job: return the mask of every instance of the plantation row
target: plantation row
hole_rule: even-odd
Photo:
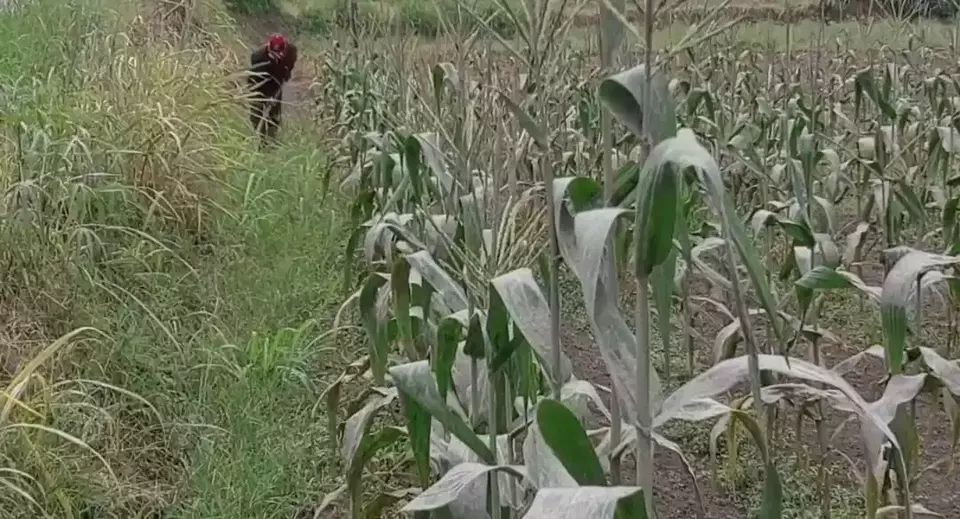
[[[620,41],[628,30],[653,49],[651,26],[635,30],[609,11],[600,22],[600,57],[564,44],[572,24],[551,4],[538,16],[512,16],[519,43],[500,40],[497,53],[482,47],[481,29],[431,63],[402,46],[382,57],[375,43],[327,59],[324,98],[340,129],[342,161],[351,168],[339,187],[353,198],[348,253],[363,256],[344,272],[348,297],[337,317],[342,324],[354,312],[368,348],[325,392],[330,434],[337,439],[347,477],[320,509],[345,502],[353,517],[376,516],[387,503],[403,502],[402,511],[446,517],[684,517],[708,513],[702,505],[684,515],[653,494],[659,475],[654,450],[678,454],[700,499],[697,464],[685,454],[690,447],[709,451],[716,477],[719,445],[725,445],[726,472],[737,465],[737,438],[747,435],[762,466],[761,496],[752,512],[763,518],[785,517],[788,444],[778,440],[784,430],[811,428],[816,478],[817,505],[830,515],[829,455],[848,460],[860,484],[861,517],[950,517],[952,493],[918,500],[917,489],[925,479],[947,477],[960,436],[960,365],[953,359],[956,330],[958,228],[955,156],[960,148],[960,78],[933,68],[950,57],[922,46],[903,54],[882,51],[889,63],[871,67],[846,50],[821,43],[787,59],[707,43],[730,26],[704,19],[670,48],[618,58]],[[844,341],[823,325],[854,302],[853,319],[880,323],[879,343],[852,343],[853,352],[829,348]],[[569,358],[577,348],[561,330],[578,319],[586,325],[606,374],[583,377],[585,358]],[[920,402],[951,426],[931,439],[950,446],[931,464],[921,452]],[[408,489],[380,493],[384,480],[372,466],[399,449],[408,460]],[[710,421],[709,447],[682,445],[668,438],[671,424]],[[868,396],[858,378],[872,359],[882,361],[881,395]],[[859,454],[837,444],[859,427]],[[704,325],[703,312],[723,320],[719,329]],[[642,64],[612,71],[616,62]],[[572,278],[577,290],[561,292]]]

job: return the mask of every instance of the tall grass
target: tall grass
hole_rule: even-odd
[[[288,120],[287,143],[269,157],[256,153],[232,77],[242,61],[212,34],[192,34],[183,43],[126,3],[41,0],[0,16],[0,73],[0,180],[3,188],[0,227],[0,311],[4,324],[1,347],[4,413],[0,418],[0,517],[144,517],[157,512],[169,517],[289,517],[323,491],[324,462],[317,454],[325,435],[311,415],[325,364],[336,361],[324,339],[326,309],[334,292],[339,224],[335,199],[323,197],[322,181],[327,166],[305,121]]]

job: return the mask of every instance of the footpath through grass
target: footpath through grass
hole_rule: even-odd
[[[312,124],[288,119],[282,147],[267,156],[254,152],[244,114],[227,75],[245,61],[215,41],[201,51],[159,38],[152,20],[136,20],[89,0],[42,0],[0,17],[0,129],[0,323],[0,433],[0,517],[111,518],[288,518],[330,489],[323,481],[332,477],[322,411],[317,404],[324,377],[342,357],[327,337],[338,296],[345,216],[334,195],[323,198],[322,182],[328,166]]]

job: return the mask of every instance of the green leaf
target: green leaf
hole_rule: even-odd
[[[534,277],[532,271],[527,268],[520,268],[497,277],[490,281],[492,291],[499,297],[491,299],[491,314],[501,305],[528,342],[552,379],[556,372],[553,366],[554,362],[550,337],[550,310],[549,305]],[[562,384],[572,375],[572,365],[567,357],[561,353],[560,360],[560,374],[563,379],[555,382]]]
[[[562,202],[565,198],[568,186],[577,180],[568,177],[554,180],[553,193],[558,210],[556,218],[557,232],[562,256],[567,265],[573,270],[581,284],[587,313],[603,359],[616,386],[625,420],[629,423],[636,419],[637,399],[635,377],[636,362],[635,337],[619,309],[619,304],[614,259],[607,248],[607,244],[618,220],[630,214],[628,210],[616,208],[606,208],[590,210],[573,215]],[[651,407],[654,411],[658,409],[662,398],[661,383],[653,370],[650,382]]]
[[[445,166],[445,160],[439,144],[439,135],[435,133],[421,133],[414,136],[419,144],[420,152],[437,182],[437,187],[441,190],[444,195],[453,192],[454,179]],[[424,182],[428,187],[433,186],[433,182]]]
[[[898,188],[893,191],[895,197],[904,207],[913,220],[922,224],[926,222],[926,211],[922,203],[913,188],[904,181],[898,179],[897,184]]]
[[[827,290],[847,288],[852,286],[850,280],[846,277],[842,275],[834,269],[824,266],[817,266],[810,270],[795,282],[795,285],[812,290]]]
[[[464,354],[477,359],[484,359],[486,354],[485,347],[485,341],[481,325],[479,313],[474,313],[471,317],[468,324],[467,334],[464,347]]]
[[[338,412],[340,408],[340,401],[344,377],[343,375],[327,387],[321,395],[321,399],[325,402],[326,410],[328,435],[334,448],[337,446],[337,442],[339,422],[339,417]]]
[[[404,141],[404,165],[410,178],[410,184],[414,193],[415,199],[419,201],[424,199],[422,179],[420,175],[421,165],[421,148],[420,141],[414,136],[408,136]]]
[[[400,340],[406,354],[410,360],[416,360],[420,358],[420,354],[417,350],[414,342],[412,321],[410,313],[411,298],[409,278],[410,274],[410,265],[405,259],[397,258],[394,262],[390,280],[391,284],[394,315],[397,323]]]
[[[435,100],[438,105],[443,102],[446,84],[456,88],[459,84],[459,75],[454,65],[448,62],[443,62],[434,65],[431,70],[431,74],[434,92],[434,96]]]
[[[888,119],[892,120],[896,119],[896,109],[890,104],[888,100],[881,96],[881,93],[877,86],[871,69],[867,69],[857,74],[855,78],[855,93],[858,100],[864,93],[871,99]]]
[[[635,162],[630,161],[619,168],[616,174],[616,180],[613,194],[609,203],[610,206],[627,208],[633,206],[636,196],[636,189],[639,183],[640,165]]]
[[[782,515],[783,492],[781,480],[775,465],[771,462],[764,465],[764,481],[761,507],[758,516],[761,519],[779,519]]]
[[[342,290],[344,294],[350,291],[353,287],[355,282],[354,278],[355,254],[359,244],[366,231],[364,227],[358,227],[353,230],[348,238],[345,253],[343,272],[343,281]]]
[[[907,310],[919,295],[914,292],[917,282],[923,275],[932,270],[960,263],[960,258],[912,250],[898,260],[885,278],[880,297],[881,319],[884,337],[885,357],[888,370],[893,374],[901,373],[903,367],[906,342]]]
[[[452,370],[460,342],[464,336],[464,321],[469,322],[466,309],[455,314],[442,319],[437,329],[437,341],[435,353],[432,360],[432,368],[435,375],[440,396],[445,399],[448,391],[452,384]]]
[[[654,149],[641,170],[634,230],[635,264],[638,277],[648,277],[654,268],[665,261],[674,248],[673,241],[680,184],[679,172],[672,167],[671,159],[684,151],[678,148],[679,143],[676,139],[669,139],[664,141]]]
[[[946,414],[950,425],[950,443],[951,447],[949,452],[951,456],[951,461],[948,467],[948,472],[952,472],[954,465],[952,458],[955,454],[960,446],[960,399],[952,394],[947,388],[942,388],[940,392],[945,414]]]
[[[541,125],[537,123],[529,113],[503,93],[500,93],[500,99],[517,120],[521,127],[530,135],[541,150],[547,150],[549,147],[549,141]]]
[[[942,215],[942,230],[944,239],[947,244],[951,244],[955,241],[956,233],[957,211],[959,205],[960,207],[960,197],[953,197],[948,200],[944,207]]]
[[[655,71],[649,78],[649,99],[650,105],[647,110],[643,108],[644,95],[648,87],[648,74],[644,64],[618,73],[603,81],[599,87],[600,99],[611,114],[637,136],[643,136],[646,129],[656,144],[675,136],[677,123],[675,102],[669,94],[667,82],[661,73]]]
[[[662,344],[664,358],[665,376],[668,381],[671,375],[671,338],[672,332],[671,319],[673,312],[674,279],[675,275],[678,255],[676,248],[671,246],[671,251],[666,260],[654,269],[651,278],[651,286],[658,317],[658,327]]]
[[[430,442],[432,419],[429,413],[416,401],[401,393],[400,398],[406,421],[408,435],[421,488],[426,489],[430,484],[431,479],[430,456]]]
[[[386,326],[379,318],[376,306],[378,292],[382,286],[388,282],[388,277],[380,273],[374,272],[369,275],[361,291],[358,302],[361,322],[368,336],[368,346],[371,362],[371,368],[376,384],[383,384],[386,370],[389,347]]]
[[[900,454],[903,458],[904,469],[906,474],[901,471],[899,465],[894,465],[897,475],[898,480],[903,481],[910,481],[916,474],[917,469],[916,464],[920,461],[920,438],[914,421],[908,413],[905,404],[900,404],[896,409],[893,420],[890,423],[891,429],[896,435],[901,447]]]
[[[578,482],[569,474],[563,463],[546,443],[541,432],[537,420],[533,418],[527,427],[527,432],[522,445],[523,460],[527,469],[530,482],[535,488],[570,488],[579,486]]]
[[[369,430],[374,418],[379,411],[389,405],[396,399],[397,390],[391,389],[374,393],[364,407],[348,419],[344,426],[342,456],[347,473],[346,482],[352,494],[358,493],[361,483],[362,472],[366,464],[379,449],[394,442],[402,436],[403,431],[388,426],[375,434],[369,434]]]
[[[783,229],[794,241],[794,246],[807,247],[813,247],[816,243],[813,233],[809,226],[804,222],[798,222],[778,217],[777,222]]]
[[[509,329],[512,325],[509,315],[498,293],[491,283],[488,296],[489,308],[486,318],[486,336],[490,343],[493,356],[488,368],[494,372],[498,372],[509,360],[519,343],[510,340]]]
[[[554,400],[544,400],[537,407],[537,421],[543,439],[563,465],[569,474],[582,486],[603,486],[607,484],[604,472],[594,448],[576,415],[566,405]]]
[[[813,268],[798,279],[795,283],[799,306],[802,314],[804,314],[812,301],[814,291],[819,290],[829,290],[847,288],[851,286],[851,282],[845,277],[832,268],[821,265]]]
[[[416,402],[426,410],[432,417],[440,422],[449,431],[472,450],[486,463],[491,464],[495,463],[495,458],[486,444],[463,420],[446,405],[446,401],[441,397],[427,361],[419,361],[392,367],[389,371],[391,377],[400,393]]]

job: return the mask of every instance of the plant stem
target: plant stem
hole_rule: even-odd
[[[638,405],[636,471],[636,482],[643,488],[644,502],[648,519],[656,519],[656,513],[653,497],[653,451],[651,429],[652,420],[650,398],[650,372],[651,368],[649,342],[650,328],[649,290],[648,275],[638,267],[636,279],[636,386]],[[644,61],[646,76],[642,112],[646,114],[651,112],[652,96],[652,57],[654,18],[654,0],[646,0],[644,8]],[[651,133],[648,123],[644,121],[645,144],[652,147]],[[635,239],[639,236],[639,227],[634,229]]]
[[[651,432],[650,375],[651,369],[649,344],[650,326],[649,289],[647,276],[637,275],[636,282],[636,388],[638,402],[638,422],[636,426],[637,438],[636,461],[636,483],[642,487],[647,515],[651,519],[656,517],[653,495],[653,449]]]
[[[602,166],[604,197],[606,205],[611,205],[615,190],[616,179],[612,162],[613,144],[612,117],[608,110],[601,110],[600,121],[602,156]],[[615,449],[620,444],[622,436],[622,410],[620,406],[618,391],[615,384],[611,383],[611,421],[610,438],[611,448]],[[613,55],[617,50],[611,41],[608,49],[604,47],[604,20],[601,16],[599,33],[601,50],[601,64],[604,74],[608,73],[612,63]],[[610,477],[612,485],[619,485],[621,478],[620,456],[611,452],[610,463]],[[612,257],[616,259],[616,232],[613,232],[608,242],[609,252]],[[616,283],[620,280],[615,274],[612,278]],[[619,293],[618,287],[614,287],[614,292]]]
[[[494,459],[499,462],[500,458],[498,451],[497,439],[500,431],[499,414],[497,409],[499,397],[501,391],[500,382],[502,378],[497,371],[491,369],[488,363],[488,389],[489,393],[488,412],[489,436],[489,447]],[[489,500],[491,515],[491,519],[501,519],[502,511],[498,476],[496,472],[491,472],[488,477],[489,493]],[[485,337],[486,359],[493,359],[493,346],[488,337]]]
[[[541,158],[547,204],[546,218],[549,231],[551,258],[551,275],[549,280],[550,332],[550,339],[552,355],[553,385],[553,395],[556,400],[560,400],[562,383],[560,335],[560,314],[561,310],[559,290],[560,258],[559,244],[555,222],[556,211],[553,194],[553,172],[552,157],[548,150],[544,150],[544,154]]]
[[[761,397],[761,382],[759,366],[759,354],[746,302],[741,291],[739,278],[737,273],[735,256],[729,241],[726,246],[726,252],[725,256],[729,278],[732,285],[732,293],[738,317],[741,323],[741,328],[748,356],[748,368],[752,394],[754,401],[754,406],[759,413],[764,407]],[[765,436],[769,439],[769,430]]]

